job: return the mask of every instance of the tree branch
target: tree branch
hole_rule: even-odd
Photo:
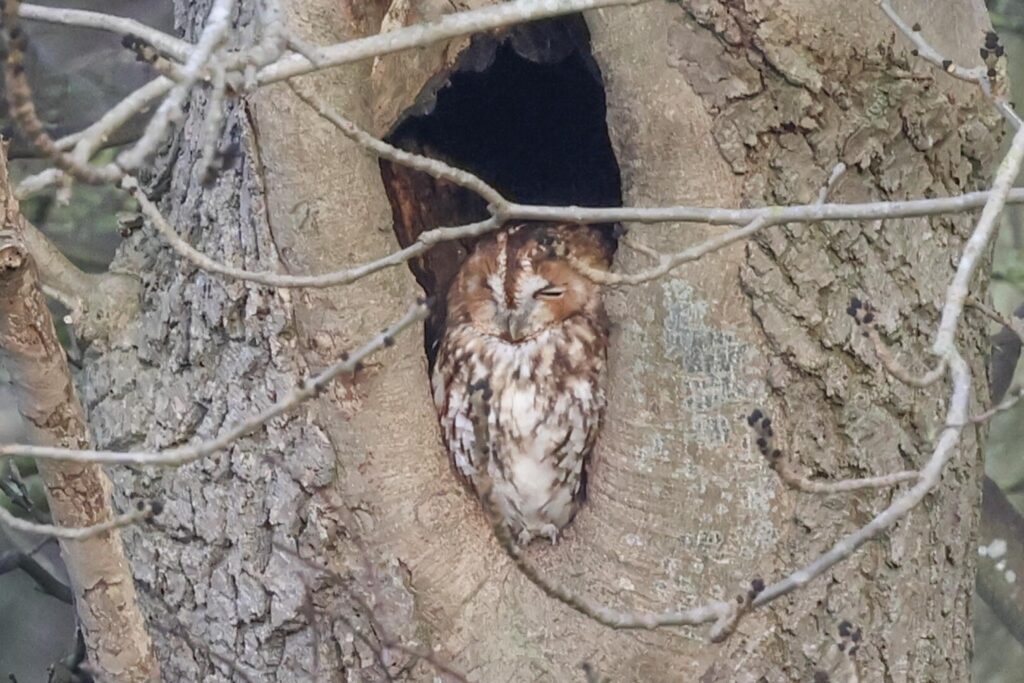
[[[883,366],[893,377],[907,385],[917,388],[925,388],[935,383],[944,376],[946,369],[945,361],[941,359],[933,368],[920,375],[914,374],[909,371],[897,360],[888,346],[882,339],[876,326],[877,318],[875,310],[870,303],[853,297],[846,312],[854,319],[862,333],[872,344],[876,356]]]
[[[57,339],[53,323],[38,286],[32,259],[20,238],[24,223],[8,185],[5,154],[0,150],[0,203],[3,209],[3,225],[0,234],[0,353],[10,376],[17,408],[33,441],[73,449],[89,445],[84,412],[76,396],[63,351]],[[62,543],[62,550],[75,593],[75,604],[97,669],[106,677],[124,681],[151,681],[157,674],[157,666],[149,637],[137,605],[133,577],[123,553],[119,534],[113,531],[77,542]],[[109,500],[111,485],[101,467],[95,463],[39,462],[39,472],[45,484],[54,520],[63,525],[78,526],[108,525],[114,517]],[[0,507],[5,523],[16,528],[34,523],[8,519],[7,511]]]
[[[72,158],[81,163],[87,163],[94,153],[103,147],[114,133],[158,98],[166,94],[173,87],[174,82],[168,78],[160,77],[148,82],[128,95],[95,122],[83,130],[64,137],[55,142],[56,149],[64,151],[73,147]],[[27,177],[20,182],[15,192],[16,198],[23,199],[56,184],[66,177],[60,169],[52,168]]]
[[[378,139],[329,106],[307,88],[296,84],[293,80],[288,80],[287,84],[294,94],[316,112],[319,116],[333,125],[346,137],[378,157],[427,174],[434,178],[448,181],[472,191],[478,195],[492,207],[492,212],[501,210],[509,204],[506,198],[493,187],[476,175],[448,164],[442,161],[406,151]]]
[[[724,639],[735,630],[739,620],[751,607],[751,602],[765,585],[757,579],[753,582],[750,590],[740,595],[737,601],[713,601],[701,606],[682,611],[640,612],[617,610],[576,594],[548,579],[522,555],[493,498],[493,481],[489,475],[490,451],[487,400],[490,388],[485,385],[471,387],[471,418],[474,435],[473,447],[476,453],[473,461],[478,462],[478,493],[496,540],[520,573],[549,597],[560,602],[602,625],[615,629],[653,629],[670,626],[691,626],[712,623],[711,639],[716,642]]]
[[[64,8],[47,7],[25,3],[20,5],[17,13],[21,18],[34,21],[107,31],[126,36],[136,36],[144,40],[161,52],[174,58],[179,61],[185,61],[193,46],[189,43],[130,18],[105,13]]]
[[[956,347],[955,337],[972,278],[997,227],[997,221],[1024,159],[1024,127],[1017,129],[1009,150],[1000,165],[981,216],[962,252],[953,281],[947,291],[941,319],[932,349],[944,362],[950,375],[951,393],[947,405],[945,424],[930,458],[921,470],[918,482],[864,526],[839,541],[817,559],[769,587],[755,600],[755,605],[762,605],[797,589],[852,554],[860,546],[879,535],[919,504],[924,497],[938,485],[945,466],[954,453],[964,426],[970,424],[969,411],[972,383],[970,368]]]
[[[777,224],[834,220],[871,220],[920,216],[962,211],[982,206],[988,198],[988,193],[980,192],[945,198],[857,204],[824,204],[828,190],[846,169],[841,164],[834,169],[817,202],[800,206],[734,210],[683,206],[651,208],[597,208],[529,206],[510,202],[494,188],[475,175],[441,161],[399,149],[369,134],[304,88],[288,82],[297,96],[354,142],[377,156],[450,182],[475,192],[488,203],[491,219],[463,226],[439,228],[422,233],[413,244],[389,255],[364,264],[319,275],[290,275],[264,271],[249,271],[217,262],[186,243],[173,229],[154,204],[145,197],[134,178],[125,177],[120,184],[139,201],[143,212],[177,252],[200,268],[229,277],[277,287],[330,287],[349,284],[377,271],[407,262],[440,242],[480,235],[500,228],[506,221],[515,219],[599,223],[632,222],[637,223],[694,222],[743,225],[675,254],[661,255],[657,266],[637,273],[625,274],[607,272],[574,260],[575,267],[596,282],[606,285],[640,284],[662,277],[674,269]],[[882,348],[879,358],[901,379],[915,385],[915,377],[899,371],[898,364]],[[938,368],[923,379],[927,384],[937,380],[944,368]],[[1014,200],[1024,202],[1024,189],[1011,195]]]
[[[799,588],[850,556],[862,545],[878,536],[917,506],[930,491],[939,483],[943,469],[954,453],[967,413],[971,392],[971,377],[968,365],[955,350],[950,354],[949,363],[953,387],[947,411],[947,426],[943,429],[935,448],[927,463],[920,471],[920,477],[913,487],[895,499],[888,507],[859,529],[836,542],[831,548],[816,559],[768,587],[755,601],[755,607],[764,605]]]
[[[1022,121],[1010,104],[1007,97],[1007,78],[1004,70],[1002,74],[993,66],[970,68],[964,67],[943,56],[922,37],[920,25],[908,26],[896,12],[891,4],[891,0],[878,0],[879,6],[900,32],[914,44],[914,53],[946,73],[960,80],[979,85],[1003,116],[1017,129],[1021,128]],[[998,40],[991,33],[985,43],[986,47],[982,48],[982,56],[994,65],[1003,57],[1003,48],[998,45]],[[1005,58],[1001,62],[1005,70]]]
[[[787,460],[784,451],[776,446],[774,426],[769,418],[760,410],[755,410],[747,419],[748,424],[754,429],[757,436],[756,441],[759,450],[779,477],[787,486],[803,492],[819,494],[833,494],[868,489],[890,488],[901,483],[919,480],[920,474],[916,471],[903,471],[872,477],[843,479],[832,481],[812,480],[794,471]]]
[[[156,149],[165,136],[173,118],[180,115],[181,108],[194,85],[209,64],[215,50],[219,47],[231,25],[231,17],[235,0],[215,0],[209,11],[203,31],[194,47],[190,52],[182,70],[182,80],[176,83],[154,114],[137,143],[130,149],[120,154],[117,159],[118,168],[127,171],[132,171],[138,168]]]
[[[19,0],[3,0],[3,21],[1,26],[5,45],[4,73],[5,93],[11,117],[16,121],[27,139],[61,170],[88,184],[103,184],[112,182],[120,178],[120,171],[113,165],[100,167],[80,162],[58,148],[38,116],[24,66],[25,52],[27,41],[25,33],[19,24]]]
[[[936,354],[943,356],[954,352],[956,332],[969,291],[970,285],[987,248],[999,226],[999,218],[1006,203],[1012,192],[1012,186],[1024,161],[1024,126],[1016,131],[1009,148],[998,169],[980,218],[971,236],[963,248],[956,273],[947,291],[941,319],[933,347]]]
[[[12,219],[18,222],[21,240],[33,258],[40,282],[50,294],[69,309],[78,334],[85,340],[108,338],[117,330],[128,324],[138,312],[141,286],[138,279],[127,274],[111,272],[100,274],[85,273],[75,266],[45,235],[19,214]]]
[[[257,75],[258,85],[264,85],[326,68],[368,59],[412,48],[422,47],[466,35],[500,28],[516,24],[606,7],[638,5],[652,0],[514,0],[493,6],[449,14],[435,21],[405,27],[368,37],[356,39],[317,49],[313,60],[301,55],[289,55],[261,69]]]
[[[411,307],[405,315],[352,354],[344,354],[340,359],[318,374],[302,383],[283,398],[258,414],[227,429],[215,439],[190,446],[174,448],[161,451],[138,451],[128,452],[92,450],[23,444],[0,444],[0,457],[22,455],[48,460],[62,460],[85,463],[122,464],[160,466],[179,466],[227,448],[240,438],[255,431],[271,420],[291,410],[302,403],[319,395],[328,384],[342,374],[352,374],[361,369],[363,360],[381,349],[393,345],[395,336],[427,317],[430,308],[421,301]]]

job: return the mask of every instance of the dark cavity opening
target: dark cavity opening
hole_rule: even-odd
[[[451,71],[438,77],[420,95],[387,139],[396,146],[442,160],[475,173],[511,200],[522,203],[591,206],[621,206],[621,177],[607,131],[605,94],[600,71],[590,52],[590,37],[584,20],[579,15],[527,24],[496,35],[476,36]],[[488,216],[484,202],[472,192],[383,160],[381,173],[392,206],[396,236],[403,247],[414,241],[422,231],[481,220]],[[427,295],[434,299],[436,311],[426,326],[426,347],[429,360],[433,361],[433,346],[444,318],[444,300],[448,286],[473,244],[473,239],[437,245],[423,257],[410,262],[410,268]],[[615,237],[611,226],[604,226],[611,241]]]

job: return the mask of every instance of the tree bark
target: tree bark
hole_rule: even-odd
[[[710,647],[701,631],[614,632],[548,600],[513,569],[491,537],[478,504],[457,485],[443,454],[430,398],[421,339],[409,334],[348,381],[220,455],[170,472],[115,472],[119,494],[165,499],[162,531],[137,530],[125,536],[152,620],[188,629],[189,641],[171,633],[158,646],[167,680],[225,680],[229,674],[218,654],[265,680],[372,680],[412,665],[408,678],[429,681],[430,668],[397,651],[371,652],[388,635],[419,643],[480,680],[573,680],[584,661],[613,680],[808,681],[845,618],[865,630],[859,659],[865,680],[967,680],[969,673],[971,602],[981,472],[978,433],[969,431],[939,490],[882,539],[803,590],[751,615],[727,643]],[[530,545],[530,559],[567,586],[623,608],[665,609],[728,597],[755,576],[771,579],[805,563],[887,504],[892,492],[812,497],[784,489],[753,447],[741,417],[759,405],[772,415],[791,456],[809,473],[837,478],[920,466],[943,419],[941,389],[909,389],[884,373],[844,312],[852,295],[875,302],[882,331],[905,363],[923,369],[943,294],[974,217],[781,227],[683,268],[655,283],[607,294],[613,323],[607,420],[591,472],[590,500],[558,546]],[[701,1],[595,11],[586,16],[608,94],[608,122],[628,204],[758,205],[812,202],[839,161],[850,167],[832,194],[838,202],[943,195],[983,187],[996,152],[998,119],[979,92],[916,61],[873,3],[797,0]],[[394,268],[342,289],[288,292],[220,280],[179,262],[148,230],[126,241],[119,258],[144,278],[143,314],[123,339],[91,350],[81,381],[92,427],[103,448],[162,447],[211,437],[382,328],[418,294],[408,270]],[[183,129],[150,186],[170,180],[162,205],[186,237],[213,256],[250,267],[313,273],[379,256],[397,245],[376,164],[277,84],[230,108],[223,144],[240,143],[243,154],[210,189],[192,178],[206,101],[194,94]],[[972,67],[986,20],[981,2],[909,0],[897,8],[948,56]],[[289,26],[308,41],[327,42],[378,31],[386,2],[307,0],[287,4]],[[382,107],[374,107],[369,62],[308,76],[324,99],[366,127],[381,126]],[[634,231],[634,237],[662,251],[679,249],[716,230],[700,225],[666,225]],[[984,378],[985,322],[968,315],[959,341],[978,378]],[[354,577],[346,588],[314,576],[292,551]],[[207,3],[179,3],[179,21],[192,36],[205,18]],[[621,248],[616,268],[638,268],[643,258]],[[364,599],[376,607],[375,622],[355,605]],[[243,2],[239,21],[245,27],[254,4]]]

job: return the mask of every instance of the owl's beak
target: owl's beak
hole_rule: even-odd
[[[509,337],[513,342],[518,342],[524,337],[527,329],[528,317],[528,311],[524,312],[516,311],[509,315],[507,328]]]
[[[500,326],[503,333],[502,337],[511,342],[517,342],[522,340],[527,332],[530,313],[531,312],[528,307],[526,310],[518,309],[510,311],[501,316],[500,321]]]

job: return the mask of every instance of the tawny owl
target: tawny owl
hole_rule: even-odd
[[[520,545],[539,535],[556,542],[559,532],[572,520],[584,496],[587,461],[596,440],[605,403],[604,376],[608,327],[598,286],[579,273],[564,257],[565,250],[593,267],[608,266],[612,249],[599,229],[573,225],[524,224],[482,239],[460,268],[447,293],[447,314],[432,375],[433,394],[447,448],[456,473],[479,495],[480,473],[474,446],[470,388],[485,379],[490,389],[487,400],[491,458],[488,467],[495,505]]]

